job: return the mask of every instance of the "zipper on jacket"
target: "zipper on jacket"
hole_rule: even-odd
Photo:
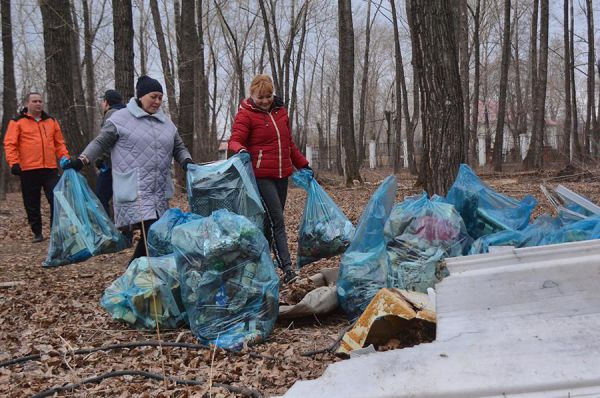
[[[260,166],[262,159],[263,154],[263,150],[261,150],[263,149],[259,150],[259,155],[256,166],[257,169],[261,167]]]
[[[276,131],[277,135],[278,145],[279,165],[279,178],[282,178],[282,156],[281,139],[280,132],[274,118],[273,117],[271,112],[268,112],[269,115],[272,121]]]
[[[41,141],[42,152],[43,162],[43,168],[47,167],[46,166],[45,152],[44,141],[42,132],[40,128],[40,122],[36,121],[37,126]]]

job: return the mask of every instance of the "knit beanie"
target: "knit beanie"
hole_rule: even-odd
[[[136,98],[140,98],[149,93],[154,92],[158,92],[163,93],[163,88],[159,81],[150,77],[146,75],[142,75],[144,76],[139,77],[136,86]]]

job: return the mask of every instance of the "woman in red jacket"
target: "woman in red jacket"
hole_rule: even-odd
[[[259,191],[266,209],[265,234],[273,249],[278,266],[283,270],[285,283],[292,283],[297,277],[292,268],[285,229],[284,210],[287,195],[288,179],[294,169],[309,168],[309,163],[292,141],[288,114],[280,98],[274,96],[274,89],[272,81],[268,75],[260,74],[253,78],[250,88],[250,97],[242,101],[234,122],[231,137],[228,144],[228,149],[236,153],[244,151],[250,153]]]

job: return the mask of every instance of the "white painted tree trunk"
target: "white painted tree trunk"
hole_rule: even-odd
[[[312,166],[313,162],[312,163],[313,151],[312,146],[308,145],[306,147],[306,158],[308,161],[310,166]]]
[[[369,165],[370,169],[375,169],[377,165],[376,158],[376,142],[372,139],[369,143]]]
[[[486,164],[486,145],[485,136],[478,136],[478,161],[480,166],[485,166]]]
[[[403,139],[402,141],[403,145],[403,166],[404,168],[408,168],[409,167],[408,158],[408,154],[407,139]]]

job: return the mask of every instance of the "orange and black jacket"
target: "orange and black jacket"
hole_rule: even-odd
[[[41,118],[37,121],[24,109],[17,118],[10,121],[8,125],[4,141],[5,152],[7,161],[10,167],[18,163],[23,171],[44,168],[57,168],[57,160],[64,156],[69,156],[59,124],[55,119],[44,112],[42,112]]]

